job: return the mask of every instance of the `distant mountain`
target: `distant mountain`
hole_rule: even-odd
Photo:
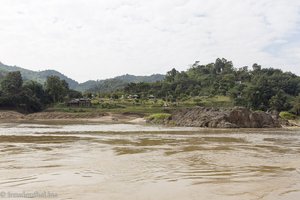
[[[161,74],[155,74],[148,76],[137,76],[126,74],[127,75],[118,76],[113,79],[118,79],[124,81],[128,83],[132,82],[136,83],[141,82],[149,82],[147,83],[155,82],[163,80],[165,76]]]
[[[102,80],[94,81],[89,81],[79,84],[77,88],[75,88],[79,91],[100,92],[109,92],[114,91],[118,89],[120,89],[124,87],[129,83],[133,83],[144,82],[150,83],[159,81],[163,80],[165,76],[160,74],[155,74],[148,76],[137,76],[126,74],[127,75],[118,76],[114,78]]]
[[[58,76],[59,78],[64,80],[69,84],[70,88],[75,89],[78,85],[79,83],[76,81],[72,79],[57,71],[53,70],[35,71],[29,70],[19,67],[15,66],[11,66],[5,65],[4,64],[0,62],[0,78],[2,73],[3,75],[9,72],[16,71],[20,71],[24,80],[33,80],[43,84],[46,80],[48,76]]]
[[[9,66],[4,64],[0,62],[0,79],[4,76],[9,72],[16,71],[20,71],[24,80],[33,80],[43,84],[46,80],[48,76],[57,76],[61,79],[65,80],[69,84],[70,88],[83,92],[87,91],[94,92],[109,92],[117,90],[122,88],[128,84],[132,82],[136,83],[141,82],[153,82],[160,81],[164,79],[164,75],[159,74],[155,74],[148,76],[136,76],[128,74],[109,79],[101,80],[93,81],[95,80],[90,80],[80,84],[76,81],[70,78],[59,72],[54,70],[34,71],[15,66]]]
[[[85,83],[78,84],[76,88],[74,89],[78,91],[84,92],[96,86],[100,81],[88,80],[90,81],[83,82]]]

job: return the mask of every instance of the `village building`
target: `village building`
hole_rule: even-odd
[[[155,96],[154,95],[150,95],[149,94],[148,99],[151,100],[155,99]]]
[[[74,99],[70,100],[67,104],[67,106],[72,107],[90,107],[92,105],[91,100],[92,99],[86,98],[77,98],[79,99]]]

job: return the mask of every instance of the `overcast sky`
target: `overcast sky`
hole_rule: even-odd
[[[148,75],[154,73],[164,73],[174,67],[179,70],[185,70],[192,63],[198,59],[203,65],[213,61],[218,57],[223,57],[233,61],[236,67],[249,66],[256,62],[265,67],[274,67],[300,74],[300,0],[137,0],[0,0],[0,61],[9,65],[15,65],[34,70],[55,69],[81,82],[90,79],[101,79],[123,74]]]

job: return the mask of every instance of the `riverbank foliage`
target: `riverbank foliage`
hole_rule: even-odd
[[[149,120],[166,120],[170,119],[171,115],[166,113],[155,113],[157,114],[153,114],[148,117]]]
[[[10,72],[3,78],[1,82],[0,101],[0,109],[6,109],[15,110],[26,113],[35,112],[41,111],[48,106],[64,101],[67,98],[82,96],[81,93],[69,89],[69,87],[65,80],[60,80],[60,78],[56,76],[49,76],[46,81],[45,86],[35,81],[28,80],[24,81],[19,71],[14,72]]]
[[[168,113],[174,109],[180,108],[197,106],[212,107],[224,107],[243,106],[255,110],[269,111],[267,110],[287,111],[295,115],[300,115],[300,77],[290,72],[284,72],[278,69],[268,68],[263,68],[259,65],[254,63],[252,67],[245,66],[240,68],[234,67],[233,62],[224,59],[218,59],[213,63],[205,65],[196,62],[185,71],[178,71],[174,68],[168,72],[163,80],[150,83],[141,82],[137,83],[130,83],[122,88],[109,93],[89,92],[83,93],[69,89],[67,82],[56,76],[49,76],[45,84],[43,85],[37,82],[28,80],[23,80],[20,72],[9,72],[1,81],[0,104],[0,108],[14,109],[24,112],[35,112],[40,111],[46,108],[54,110],[70,112],[88,112],[97,110],[103,112],[140,113],[150,115],[154,113]],[[83,96],[87,97],[91,99],[92,107],[88,108],[74,108],[66,106],[66,102],[73,98],[79,98]]]
[[[131,83],[126,86],[122,92],[126,94],[136,94],[142,97],[146,97],[150,95],[172,102],[186,101],[188,99],[196,100],[198,105],[206,105],[205,99],[217,97],[227,98],[224,105],[229,105],[228,100],[230,97],[232,106],[244,106],[256,110],[261,110],[265,111],[269,110],[286,111],[290,111],[296,114],[300,114],[300,77],[290,72],[284,72],[278,69],[268,68],[262,68],[259,64],[254,64],[251,69],[247,66],[240,68],[235,68],[232,62],[224,59],[218,59],[213,63],[203,65],[196,61],[187,71],[179,71],[173,69],[167,73],[164,80],[156,83]]]

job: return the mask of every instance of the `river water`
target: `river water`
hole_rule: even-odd
[[[124,124],[107,124],[97,125],[93,124],[71,125],[9,124],[0,124],[0,199],[10,198],[21,199],[27,195],[39,199],[55,199],[138,200],[149,200],[230,199],[242,200],[255,199],[276,199],[300,200],[300,131],[294,130],[216,130],[189,128],[169,128]]]

